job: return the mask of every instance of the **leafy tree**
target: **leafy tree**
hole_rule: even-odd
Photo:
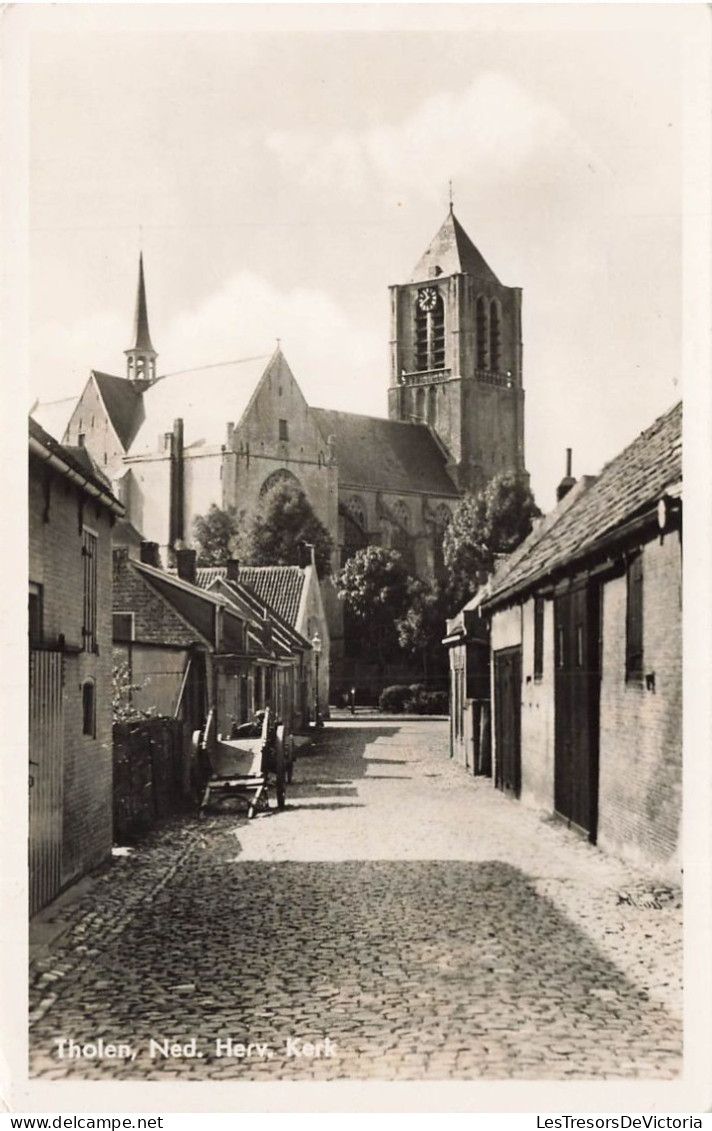
[[[335,578],[336,589],[362,645],[377,661],[382,674],[387,660],[399,651],[397,622],[407,615],[411,598],[410,577],[398,552],[375,546],[369,546],[357,551],[346,563]]]
[[[315,513],[302,488],[292,480],[285,479],[279,481],[265,493],[249,524],[243,547],[243,560],[252,565],[300,564],[301,549],[304,544],[314,545],[317,570],[320,576],[330,573],[330,561],[332,542],[330,535]]]
[[[132,683],[128,662],[123,661],[114,664],[112,671],[112,710],[113,722],[126,722],[155,717],[157,713],[155,706],[144,709],[139,709],[134,706],[132,697],[134,692],[138,692],[149,685],[150,680],[146,679],[143,684]]]
[[[421,657],[423,676],[426,681],[433,676],[444,677],[447,667],[447,656],[441,642],[445,633],[445,621],[457,611],[447,587],[437,583],[431,584],[417,578],[410,578],[408,584],[409,603],[406,611],[397,621],[395,626],[399,645],[404,652]]]
[[[493,571],[497,555],[510,554],[531,531],[534,519],[541,514],[526,480],[511,474],[497,475],[481,492],[466,495],[456,509],[444,536],[443,551],[452,597],[462,604],[477,588],[477,573]]]
[[[240,520],[233,510],[223,510],[213,503],[206,515],[196,517],[193,526],[194,538],[198,545],[197,564],[201,566],[225,565],[230,558],[239,556],[240,538]]]

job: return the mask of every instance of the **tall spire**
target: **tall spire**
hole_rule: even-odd
[[[151,342],[148,320],[142,251],[139,260],[139,274],[134,323],[133,344],[131,348],[125,351],[127,359],[127,377],[132,380],[154,380],[156,375],[156,360],[158,355]]]

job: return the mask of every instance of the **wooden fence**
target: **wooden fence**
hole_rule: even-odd
[[[188,809],[194,801],[189,737],[182,721],[174,718],[156,718],[113,724],[113,773],[114,842],[120,844],[134,841],[163,819]]]

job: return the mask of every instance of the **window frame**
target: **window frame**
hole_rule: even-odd
[[[644,566],[642,549],[628,557],[626,564],[626,574],[625,673],[626,682],[642,684],[644,677]]]
[[[94,679],[89,677],[83,680],[81,685],[82,703],[82,733],[84,737],[96,739],[96,685]]]
[[[534,596],[533,625],[533,675],[535,682],[542,681],[544,673],[544,631],[545,609],[545,598],[538,596]]]
[[[98,653],[98,547],[99,543],[98,532],[87,526],[82,526],[82,585],[83,597],[81,634],[82,638],[82,651]]]

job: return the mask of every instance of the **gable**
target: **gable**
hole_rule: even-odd
[[[269,451],[287,459],[291,456],[298,459],[305,454],[310,459],[317,459],[318,451],[324,449],[324,440],[312,418],[312,412],[282,352],[278,349],[265,369],[235,430],[234,446],[238,451],[241,444],[248,444],[257,451]]]

